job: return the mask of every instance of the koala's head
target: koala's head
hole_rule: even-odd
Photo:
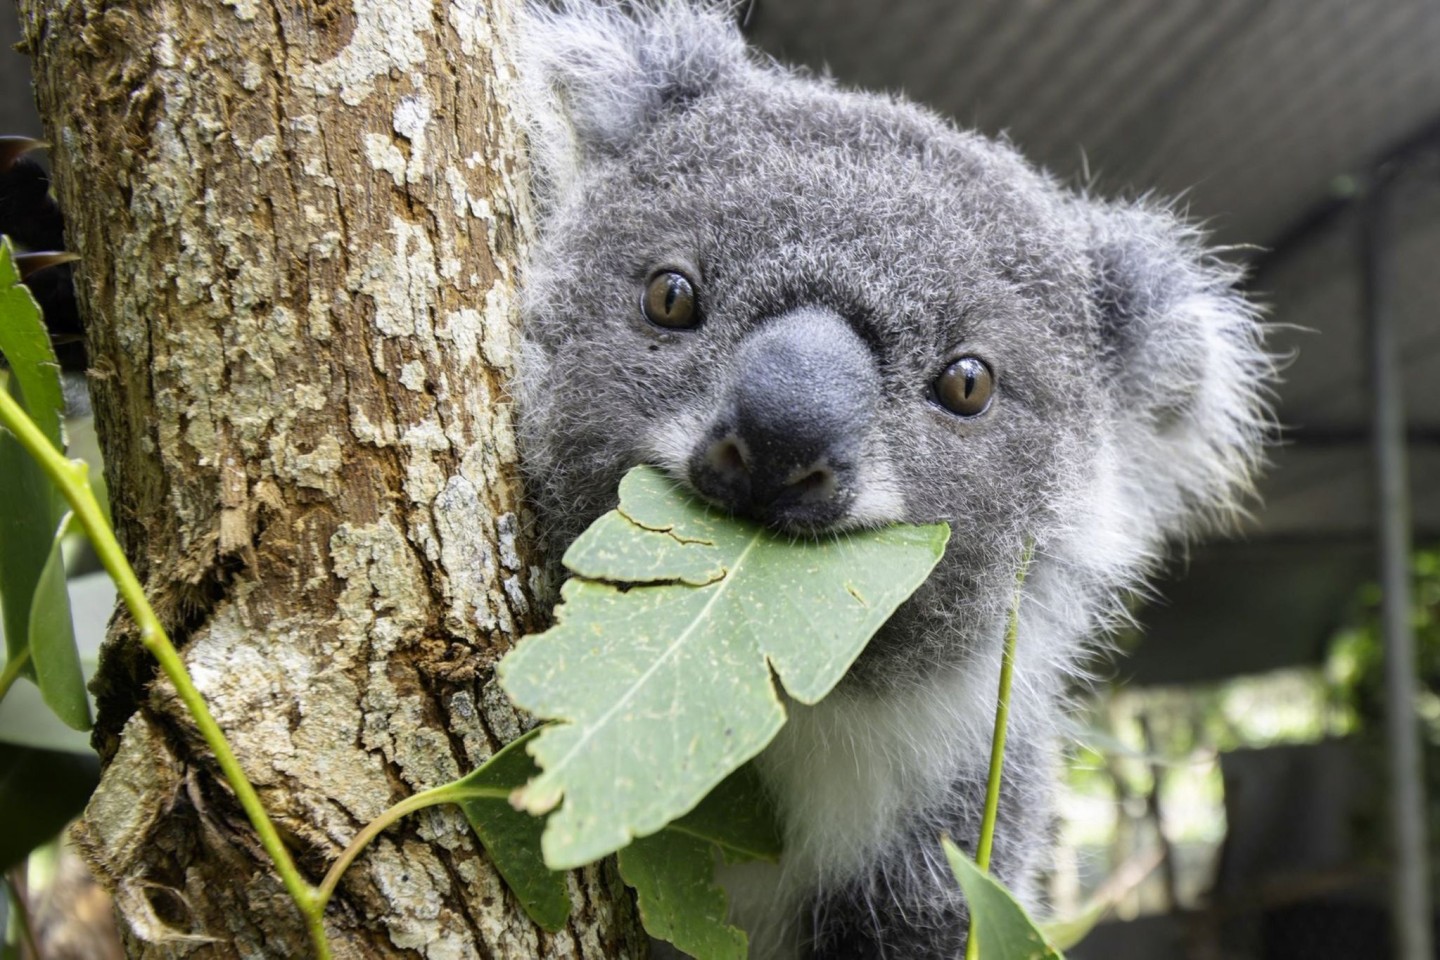
[[[576,3],[530,17],[524,62],[539,205],[539,236],[526,277],[526,353],[519,391],[523,451],[530,483],[557,548],[614,503],[617,480],[632,465],[649,461],[724,509],[799,533],[901,522],[950,521],[949,586],[979,589],[990,566],[1007,586],[1025,537],[1091,587],[1109,591],[1138,572],[1165,537],[1186,532],[1198,517],[1228,508],[1255,460],[1262,420],[1257,395],[1265,367],[1252,314],[1230,288],[1236,274],[1207,256],[1194,233],[1166,211],[1101,203],[1059,187],[1004,144],[961,131],[920,108],[890,98],[849,92],[755,59],[724,14],[676,2],[626,8]]]

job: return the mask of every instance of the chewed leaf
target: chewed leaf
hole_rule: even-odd
[[[578,576],[565,584],[553,629],[523,641],[498,666],[502,685],[519,707],[558,723],[546,727],[529,749],[543,771],[517,794],[516,801],[534,814],[552,811],[543,838],[545,862],[557,870],[591,862],[661,828],[693,808],[713,787],[769,743],[786,718],[771,670],[792,698],[813,704],[833,688],[873,634],[928,575],[945,550],[948,526],[895,527],[806,542],[725,516],[686,497],[657,471],[644,467],[631,471],[620,485],[620,507],[599,520],[568,550],[564,561]]]
[[[1048,945],[1036,925],[1007,889],[981,869],[947,837],[940,840],[948,861],[964,893],[971,914],[971,936],[978,938],[980,960],[1064,960],[1060,953]]]

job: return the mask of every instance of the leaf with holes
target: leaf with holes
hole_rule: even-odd
[[[651,833],[692,809],[713,787],[769,743],[787,717],[773,674],[796,701],[813,704],[831,690],[891,613],[923,582],[943,554],[949,531],[946,525],[900,526],[803,541],[725,516],[683,494],[657,470],[640,466],[622,480],[619,507],[599,519],[565,552],[564,563],[576,576],[565,584],[553,629],[523,641],[499,664],[501,683],[519,707],[553,721],[529,747],[542,772],[516,793],[516,804],[535,814],[551,812],[542,840],[545,862],[557,870],[589,863]]]

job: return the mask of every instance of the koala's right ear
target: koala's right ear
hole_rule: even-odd
[[[1149,537],[1184,535],[1206,520],[1225,519],[1238,512],[1272,428],[1267,395],[1276,378],[1275,358],[1265,350],[1256,308],[1234,289],[1242,273],[1207,250],[1203,235],[1167,210],[1141,205],[1098,204],[1087,200],[1084,207],[1091,226],[1096,298],[1101,320],[1101,350],[1116,397],[1114,441],[1124,481],[1116,485],[1117,512]]]
[[[544,7],[532,1],[523,15],[519,66],[527,116],[533,171],[543,195],[563,193],[587,158],[617,154],[660,115],[737,77],[748,65],[746,47],[725,5],[699,0],[564,0]]]

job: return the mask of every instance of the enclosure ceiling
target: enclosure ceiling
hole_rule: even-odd
[[[1386,153],[1440,119],[1440,5],[1430,0],[1010,0],[758,0],[749,30],[753,40],[779,59],[830,72],[843,84],[903,92],[971,127],[1009,137],[1026,155],[1061,179],[1113,196],[1175,198],[1238,258],[1252,260]],[[1314,660],[1359,583],[1371,575],[1371,494],[1364,345],[1353,216],[1342,216],[1286,251],[1255,281],[1277,327],[1271,343],[1292,357],[1277,399],[1282,421],[1290,431],[1261,487],[1263,503],[1241,538],[1196,550],[1145,617],[1151,636],[1121,670],[1149,682],[1186,682]],[[1412,436],[1411,463],[1417,536],[1440,541],[1440,175],[1434,164],[1408,178],[1398,197],[1392,273]]]

